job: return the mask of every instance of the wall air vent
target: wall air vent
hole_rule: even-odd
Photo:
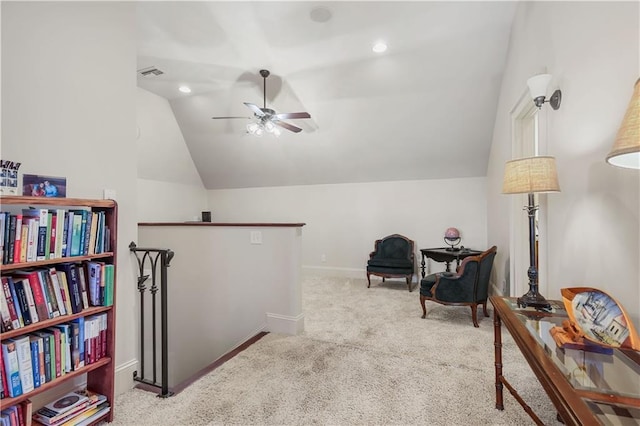
[[[139,74],[145,77],[151,77],[160,75],[164,74],[163,71],[162,71],[157,68],[153,66],[145,68],[138,70]]]

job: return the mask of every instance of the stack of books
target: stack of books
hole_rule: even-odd
[[[37,410],[33,415],[33,423],[51,426],[84,426],[89,424],[109,412],[111,407],[105,396],[97,393],[86,390],[82,390],[69,393]]]

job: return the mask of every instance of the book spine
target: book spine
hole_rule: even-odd
[[[2,322],[2,332],[13,330],[13,325],[6,297],[4,290],[4,282],[2,285],[2,290],[0,293],[0,318]],[[8,289],[8,283],[7,286]]]
[[[11,340],[8,340],[1,343],[2,347],[3,359],[7,380],[7,384],[10,397],[16,397],[22,394],[22,389],[16,346],[15,342]]]
[[[19,338],[14,339],[16,345],[16,349],[19,367],[21,384],[23,393],[31,392],[34,388],[34,375],[32,367],[31,352],[31,347],[29,337],[25,335]]]
[[[17,311],[15,307],[15,303],[10,289],[8,277],[2,277],[3,294],[7,303],[8,308],[11,320],[12,329],[17,329],[21,327],[21,326]]]
[[[6,212],[0,212],[0,259],[4,265],[5,253],[5,226],[6,216]]]
[[[76,312],[82,311],[83,305],[80,286],[80,281],[79,272],[75,265],[71,264],[69,267],[70,283],[71,287],[70,289],[71,295],[71,299],[76,310]]]
[[[16,214],[16,225],[15,242],[14,255],[14,259],[13,263],[20,263],[20,259],[22,247],[22,221],[23,219],[22,214]]]
[[[13,282],[14,287],[21,313],[24,326],[28,326],[32,323],[29,306],[23,284],[23,280],[19,279]],[[12,280],[10,277],[10,281]]]
[[[47,306],[47,301],[43,293],[42,286],[37,272],[33,271],[28,273],[28,278],[34,301],[36,312],[38,317],[40,321],[50,318],[49,314],[49,310]]]
[[[48,269],[49,277],[51,281],[54,291],[55,297],[57,302],[60,315],[66,315],[67,313],[59,282],[57,276],[56,269],[52,267]]]
[[[29,338],[31,353],[31,360],[33,376],[33,384],[34,388],[39,388],[41,385],[40,377],[39,350],[38,345],[38,341],[33,339]]]
[[[16,312],[20,327],[24,327],[24,318],[22,313],[19,299],[15,290],[13,279],[11,277],[7,277],[9,287],[12,299],[13,299],[13,304]]]
[[[87,263],[77,264],[76,269],[79,285],[81,295],[82,305],[83,309],[86,309],[90,307],[88,295],[87,274],[86,267],[87,269]]]
[[[45,285],[42,287],[46,289],[48,302],[51,303],[52,317],[57,317],[61,315],[60,308],[58,305],[56,294],[50,274],[48,268],[43,270],[39,270],[41,278]]]
[[[9,231],[8,242],[7,259],[6,264],[10,264],[14,263],[15,249],[16,232],[17,226],[17,215],[9,215]]]
[[[50,253],[51,248],[52,226],[52,215],[50,212],[46,211],[46,225],[45,248],[44,252],[45,256],[45,259],[49,259],[51,258]]]
[[[83,255],[89,255],[89,250],[91,235],[92,220],[93,218],[92,212],[86,210],[84,215],[85,219],[83,237],[83,247],[82,251]]]
[[[73,236],[74,212],[69,210],[66,214],[65,234],[66,236],[66,250],[65,257],[69,257],[73,255],[71,253]]]
[[[76,326],[78,338],[77,345],[78,355],[77,357],[78,361],[77,368],[85,367],[85,320],[83,316],[72,321],[72,326]]]
[[[9,394],[7,376],[4,365],[4,356],[0,356],[0,382],[1,380],[0,387],[0,399],[2,399],[9,396]],[[0,354],[2,354],[2,350],[0,347]]]
[[[23,287],[27,301],[28,305],[29,312],[31,319],[32,323],[36,323],[40,321],[35,304],[35,302],[29,278],[22,278]]]
[[[27,261],[28,236],[29,232],[29,227],[27,222],[26,224],[23,218],[22,225],[22,230],[20,247],[19,260],[20,263],[23,263]]]
[[[46,382],[45,362],[44,357],[44,339],[39,335],[33,335],[29,337],[32,342],[36,342],[38,351],[37,355],[39,376],[39,380],[41,384],[45,384]]]
[[[79,256],[81,253],[80,248],[81,244],[82,232],[82,214],[78,211],[74,212],[73,219],[73,223],[71,243],[71,256]]]
[[[50,233],[49,256],[50,259],[56,259],[56,241],[58,233],[57,232],[57,215],[54,210],[48,213],[50,220]]]
[[[28,248],[27,246],[27,260],[28,262],[36,260],[37,250],[38,233],[39,227],[39,221],[34,218],[30,218],[29,221]]]
[[[45,332],[38,332],[36,335],[42,338],[43,345],[43,354],[44,368],[45,382],[49,382],[55,378],[55,366],[51,367],[55,363],[52,363],[52,347],[51,340],[54,336],[52,334]]]
[[[48,213],[46,209],[36,209],[39,211],[38,232],[37,236],[36,257],[36,261],[46,260],[47,233]]]

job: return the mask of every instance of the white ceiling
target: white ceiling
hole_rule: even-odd
[[[500,86],[516,2],[303,2],[138,2],[138,69],[154,66],[165,72],[160,77],[138,77],[138,86],[168,99],[204,184],[209,189],[485,176]],[[273,73],[267,80],[267,106],[279,112],[309,111],[312,119],[287,121],[304,129],[298,135],[284,130],[279,139],[267,134],[261,138],[246,134],[245,127],[249,120],[211,120],[212,116],[251,116],[243,101],[262,106],[262,79],[257,72],[265,67]],[[311,20],[311,12],[318,7],[326,8],[332,16],[326,23]],[[377,39],[384,39],[390,48],[381,55],[370,49]],[[187,96],[177,90],[181,84],[189,85],[193,92]]]

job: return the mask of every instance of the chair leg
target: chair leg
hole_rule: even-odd
[[[489,316],[486,305],[487,305],[487,301],[485,300],[482,305],[483,305],[483,312],[485,317],[489,317]]]
[[[366,287],[370,288],[370,283],[371,285],[370,278],[370,274],[371,273],[367,272],[368,286]]]
[[[470,305],[472,312],[472,319],[474,326],[475,327],[479,327],[477,319],[477,304],[473,303],[475,304]]]
[[[425,301],[425,297],[422,295],[420,295],[420,301],[423,313],[422,317],[420,318],[426,318],[426,312]]]
[[[409,292],[412,292],[412,287],[411,283],[412,279],[412,276],[408,276],[407,278],[406,276],[407,287],[408,285]]]

